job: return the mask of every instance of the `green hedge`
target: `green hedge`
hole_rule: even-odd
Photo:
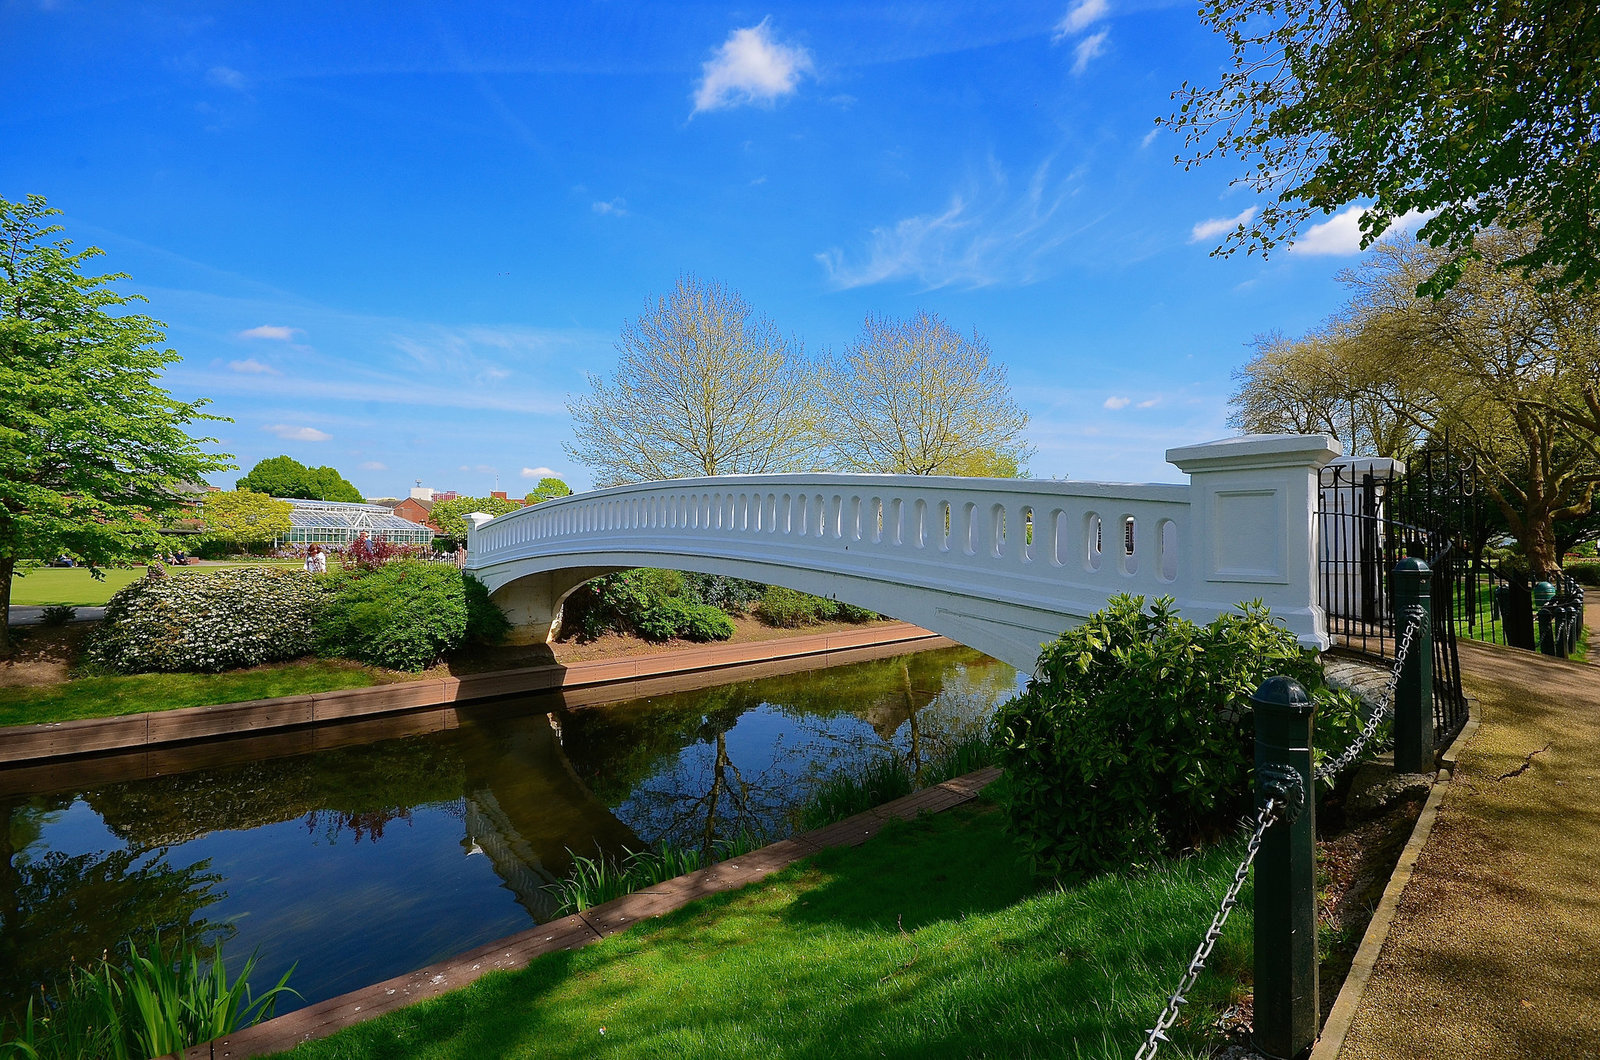
[[[1001,708],[996,723],[1002,762],[1010,777],[1009,815],[1012,827],[1040,875],[1066,878],[1138,866],[1161,854],[1175,853],[1219,837],[1251,806],[1252,734],[1248,698],[1266,677],[1284,673],[1304,683],[1319,704],[1318,745],[1334,751],[1347,744],[1360,724],[1360,701],[1326,686],[1318,663],[1258,601],[1201,627],[1177,616],[1171,597],[1158,599],[1146,612],[1144,597],[1118,596],[1085,623],[1044,648],[1026,692]]]
[[[316,620],[315,645],[319,654],[353,659],[393,669],[419,671],[469,642],[496,643],[510,630],[509,621],[491,601],[483,585],[451,565],[396,560],[372,569],[344,568],[316,579],[326,598]]]

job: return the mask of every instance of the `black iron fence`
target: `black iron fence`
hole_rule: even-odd
[[[1438,453],[1423,453],[1403,475],[1394,461],[1362,459],[1332,463],[1321,472],[1318,518],[1321,543],[1319,598],[1336,645],[1358,653],[1386,658],[1394,653],[1397,611],[1392,572],[1407,557],[1424,560],[1431,570],[1434,736],[1442,741],[1461,729],[1467,718],[1457,645],[1457,636],[1504,641],[1501,612],[1495,605],[1498,580],[1482,562],[1487,536],[1470,463]]]

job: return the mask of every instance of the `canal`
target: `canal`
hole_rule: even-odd
[[[572,854],[617,853],[666,842],[689,847],[742,834],[769,842],[792,832],[797,812],[823,779],[892,753],[914,766],[979,730],[1019,683],[1013,668],[966,648],[948,648],[583,708],[555,693],[312,730],[73,763],[43,771],[0,771],[0,1012],[11,1010],[28,991],[133,936],[189,937],[222,944],[231,970],[256,951],[258,989],[296,965],[291,984],[303,997],[278,1006],[280,1012],[388,978],[541,923],[555,913],[548,887],[569,871]]]

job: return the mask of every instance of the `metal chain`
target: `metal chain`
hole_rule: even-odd
[[[1244,856],[1192,960],[1144,1043],[1135,1055],[1134,1060],[1151,1060],[1161,1042],[1169,1041],[1167,1033],[1176,1020],[1180,1007],[1187,1003],[1187,994],[1194,986],[1205,966],[1246,881],[1267,829],[1279,819],[1283,807],[1277,796],[1270,796],[1260,809]]]
[[[1327,780],[1340,774],[1362,755],[1377,731],[1392,713],[1393,701],[1401,673],[1417,632],[1426,613],[1419,604],[1407,610],[1407,624],[1397,645],[1394,663],[1381,701],[1368,720],[1355,742],[1336,758],[1325,762],[1315,770],[1314,781]]]

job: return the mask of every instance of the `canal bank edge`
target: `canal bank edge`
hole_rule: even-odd
[[[672,912],[699,898],[756,883],[825,848],[860,846],[893,820],[910,820],[968,803],[1001,774],[999,767],[989,767],[908,795],[829,826],[807,832],[544,925],[533,928],[404,975],[315,1004],[183,1051],[183,1060],[237,1060],[287,1050],[303,1042],[326,1037],[342,1029],[467,985],[493,971],[521,969],[541,955],[590,945],[636,924]]]
[[[0,766],[36,763],[83,755],[127,751],[208,738],[266,732],[465,703],[504,696],[600,686],[649,678],[720,670],[754,664],[823,656],[863,648],[905,644],[908,652],[955,645],[952,641],[916,626],[902,623],[862,629],[561,665],[551,665],[337,691],[92,719],[0,728]]]

